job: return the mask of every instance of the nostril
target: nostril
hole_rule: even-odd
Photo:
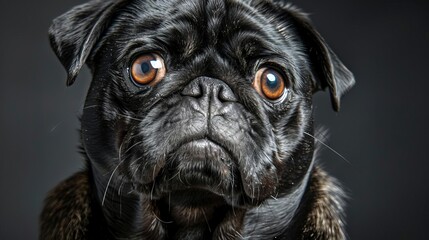
[[[222,102],[236,102],[237,100],[236,96],[235,95],[230,88],[224,85],[220,85],[218,91],[218,99]]]
[[[204,93],[203,86],[202,86],[200,81],[193,81],[192,83],[186,86],[183,90],[181,94],[184,96],[188,96],[196,98],[198,98],[202,97]]]

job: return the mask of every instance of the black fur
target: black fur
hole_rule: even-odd
[[[116,1],[92,1],[77,7],[56,19],[49,31],[52,47],[68,72],[68,85],[72,84],[84,62],[92,69],[93,76],[82,117],[82,143],[89,168],[71,181],[84,178],[87,185],[85,195],[79,194],[70,197],[70,203],[85,199],[85,208],[55,200],[68,187],[60,187],[52,191],[42,215],[41,239],[67,239],[63,236],[84,236],[71,239],[316,239],[344,239],[341,190],[314,162],[315,145],[312,115],[312,93],[326,88],[330,90],[333,108],[339,110],[341,97],[354,83],[353,76],[334,54],[311,25],[306,15],[291,6],[271,1],[201,0],[120,0]],[[167,71],[165,77],[155,86],[136,86],[130,80],[128,68],[135,57],[142,53],[157,53],[164,58]],[[280,101],[270,101],[260,96],[251,85],[257,69],[267,65],[281,72],[288,80],[288,95]],[[81,225],[77,223],[75,229],[83,229],[82,233],[62,232],[59,222],[69,211],[78,213],[84,210]]]

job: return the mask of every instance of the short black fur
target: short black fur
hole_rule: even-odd
[[[157,0],[130,0],[108,1],[94,0],[75,8],[56,19],[49,30],[52,47],[68,73],[67,85],[71,85],[85,62],[90,67],[93,77],[82,115],[82,142],[87,168],[64,182],[50,193],[41,217],[40,239],[344,239],[342,192],[336,183],[315,162],[315,143],[312,113],[312,93],[326,88],[330,90],[333,108],[339,110],[341,96],[354,85],[354,78],[311,25],[306,15],[295,8],[277,1],[261,0]],[[130,79],[130,66],[134,59],[144,53],[156,53],[164,59],[166,74],[157,85],[136,86]],[[285,97],[274,102],[263,97],[253,88],[253,80],[259,68],[274,68],[287,80]],[[72,214],[78,219],[65,227],[66,215]],[[66,192],[69,196],[66,200],[58,201]]]

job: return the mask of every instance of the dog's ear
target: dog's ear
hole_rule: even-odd
[[[124,1],[106,0],[94,0],[87,3],[77,6],[54,20],[49,30],[49,35],[51,46],[68,73],[67,81],[67,86],[73,84],[81,68],[85,63],[98,40],[110,22],[111,17]]]
[[[315,87],[315,91],[320,90],[324,90],[327,86],[330,91],[332,105],[335,111],[339,111],[340,107],[340,97],[353,86],[355,82],[353,74],[348,70],[326,43],[319,33],[315,30],[306,14],[289,5],[285,7],[287,13],[287,21],[292,23],[292,25],[300,36],[306,49],[310,61]]]

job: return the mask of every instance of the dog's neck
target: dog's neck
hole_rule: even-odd
[[[186,208],[170,205],[171,218],[177,226],[175,238],[168,228],[172,223],[167,223],[158,218],[162,215],[155,203],[136,201],[132,209],[128,209],[129,205],[125,204],[125,198],[122,205],[123,211],[122,218],[110,219],[111,224],[103,222],[108,216],[101,213],[103,208],[109,208],[108,204],[102,207],[91,198],[93,180],[91,172],[87,170],[78,173],[62,183],[50,193],[42,217],[42,232],[41,239],[114,239],[109,232],[114,232],[114,228],[122,227],[122,236],[126,235],[128,239],[190,239],[186,236],[194,232],[189,232],[198,227],[197,223],[203,219],[206,224],[203,228],[208,230],[201,231],[200,235],[222,236],[223,238],[212,237],[211,239],[257,239],[260,234],[270,234],[262,236],[276,236],[282,239],[345,239],[343,228],[344,224],[341,217],[343,211],[342,192],[334,180],[327,175],[323,170],[315,166],[310,177],[300,205],[290,221],[285,218],[286,199],[273,199],[253,210],[247,211],[241,209],[223,208],[219,206],[210,209],[194,209],[190,212]],[[129,213],[143,213],[133,217],[133,221],[125,221]],[[181,218],[182,210],[189,214],[187,218]],[[215,220],[211,226],[206,223]],[[191,226],[189,230],[184,230],[187,226]],[[55,219],[65,219],[62,221],[55,221]],[[291,223],[282,226],[286,221]],[[192,216],[197,217],[192,221]],[[254,218],[260,215],[260,219]]]
[[[157,203],[160,210],[161,216],[164,219],[169,219],[166,221],[163,220],[167,230],[167,236],[171,236],[167,239],[221,239],[227,235],[231,236],[231,239],[239,239],[243,221],[245,210],[241,209],[236,209],[225,204],[212,204],[204,206],[185,206],[181,204],[177,204],[169,198],[169,202],[162,201]]]
[[[292,192],[283,197],[281,196],[267,200],[259,206],[243,208],[237,208],[227,204],[221,197],[214,199],[213,196],[203,197],[203,192],[196,194],[191,191],[187,192],[188,196],[194,196],[195,200],[191,203],[184,202],[182,198],[177,199],[175,194],[158,200],[152,200],[148,198],[139,199],[138,206],[144,206],[135,217],[133,223],[137,219],[139,224],[130,225],[126,227],[122,226],[117,220],[117,216],[112,216],[108,214],[110,211],[103,212],[106,218],[109,226],[116,236],[125,236],[126,233],[133,235],[151,236],[147,239],[185,239],[189,240],[198,239],[224,239],[227,235],[229,239],[258,239],[258,236],[269,236],[273,238],[277,236],[281,236],[285,234],[285,226],[290,226],[295,216],[302,198],[307,188],[308,176]],[[128,200],[122,199],[123,209],[127,208]],[[107,201],[104,208],[109,209]],[[140,239],[138,237],[129,239]],[[122,214],[122,218],[127,217]],[[205,194],[210,195],[207,191]]]
[[[307,174],[304,180],[299,184],[290,192],[286,195],[267,199],[264,203],[257,207],[251,209],[246,213],[244,226],[243,235],[247,236],[251,236],[250,239],[274,239],[278,236],[283,236],[285,233],[285,226],[291,226],[295,220],[294,218],[299,210],[300,203],[302,203],[303,196],[307,188],[307,185],[309,174]]]
[[[96,175],[92,174],[93,180],[93,188],[97,189],[98,193],[94,200],[101,205],[100,209],[112,234],[117,238],[140,239],[144,236],[144,239],[185,239],[189,240],[198,239],[223,239],[225,235],[231,237],[227,239],[241,239],[242,226],[246,210],[242,208],[235,208],[228,204],[222,197],[204,190],[192,189],[188,191],[176,192],[159,199],[153,199],[149,196],[145,196],[131,193],[122,195],[120,198],[114,194],[118,191],[103,191],[103,188],[97,188],[95,182],[101,182],[97,177],[104,176],[97,173]],[[122,188],[122,192],[127,192],[125,183]],[[113,185],[119,185],[116,183],[110,183]],[[101,201],[104,197],[105,201]]]

